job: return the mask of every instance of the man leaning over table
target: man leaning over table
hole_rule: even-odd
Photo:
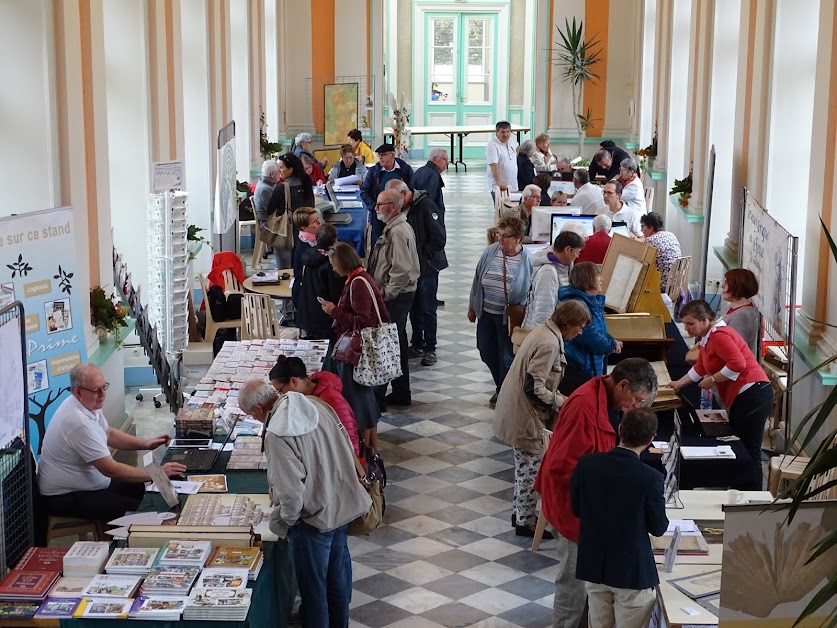
[[[92,364],[84,363],[74,366],[70,373],[70,396],[65,399],[55,412],[45,433],[38,471],[38,485],[48,514],[52,516],[72,517],[107,522],[137,508],[145,493],[145,484],[152,479],[144,469],[114,461],[109,448],[128,451],[152,450],[171,441],[170,435],[164,434],[148,439],[141,439],[109,426],[102,411],[109,385],[100,370]],[[167,463],[161,468],[169,476],[182,475],[187,469],[180,463]]]
[[[290,544],[301,600],[300,612],[303,626],[320,627],[348,626],[352,587],[351,558],[347,542],[347,525],[370,508],[371,501],[356,474],[351,443],[337,416],[325,402],[294,392],[279,394],[266,380],[250,379],[243,384],[238,396],[239,408],[265,424],[264,449],[267,461],[267,476],[273,510],[269,518],[270,530]]]
[[[571,509],[580,520],[576,578],[585,582],[589,608],[589,625],[599,628],[647,628],[656,598],[654,587],[660,583],[648,534],[661,537],[666,531],[669,523],[665,510],[663,475],[640,460],[641,453],[649,446],[657,431],[658,422],[656,414],[651,409],[637,408],[627,413],[619,425],[620,444],[609,452],[589,454],[581,457],[571,478]]]
[[[486,146],[487,178],[489,190],[494,198],[494,186],[499,187],[502,192],[514,189],[517,185],[517,158],[516,151],[518,144],[512,137],[511,124],[506,121],[500,121],[495,124],[495,137],[490,140]]]

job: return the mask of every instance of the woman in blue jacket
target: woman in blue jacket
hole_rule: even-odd
[[[607,331],[604,315],[605,296],[601,294],[602,278],[598,266],[591,261],[575,264],[569,275],[569,285],[559,288],[558,297],[561,302],[571,299],[577,299],[587,306],[592,318],[591,322],[585,326],[581,334],[570,341],[565,342],[565,352],[567,360],[566,374],[558,390],[567,397],[577,388],[594,377],[606,374],[607,356],[612,353],[621,353],[623,343],[613,338]]]
[[[514,358],[506,311],[508,305],[525,304],[532,276],[532,267],[528,252],[523,248],[522,243],[525,227],[520,219],[514,216],[501,219],[497,226],[498,242],[488,246],[482,255],[476,270],[470,293],[468,316],[470,322],[477,322],[476,340],[481,359],[490,369],[495,385],[495,392],[488,404],[493,408],[496,403],[499,390]]]

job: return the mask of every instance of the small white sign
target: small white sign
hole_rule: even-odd
[[[169,161],[167,162],[153,162],[152,185],[152,191],[157,192],[175,188],[183,188],[183,161]]]

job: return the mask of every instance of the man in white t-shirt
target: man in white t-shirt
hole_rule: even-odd
[[[109,448],[133,451],[154,449],[171,441],[170,435],[164,434],[145,440],[109,427],[102,410],[109,385],[100,370],[92,364],[85,363],[74,366],[70,373],[71,396],[67,397],[54,413],[44,436],[38,472],[38,484],[49,515],[71,517],[107,522],[137,508],[145,492],[144,483],[152,479],[144,469],[117,462],[113,459]],[[187,469],[180,463],[167,463],[161,468],[168,476],[181,475]]]
[[[607,211],[609,216],[613,222],[625,222],[629,230],[632,237],[638,239],[643,237],[640,220],[641,216],[639,212],[634,209],[629,207],[622,202],[621,195],[623,188],[622,184],[618,180],[613,180],[606,183],[604,187],[603,194],[604,201],[607,207]]]
[[[511,136],[511,124],[506,121],[500,121],[495,126],[496,130],[495,137],[490,140],[486,147],[487,175],[488,186],[493,195],[493,190],[496,185],[503,191],[516,189],[517,184],[517,158],[516,151],[518,144]]]
[[[576,190],[572,199],[570,199],[569,206],[580,209],[582,215],[595,215],[601,211],[605,206],[602,193],[602,189],[598,186],[590,183],[589,173],[587,169],[579,168],[574,171],[573,178],[573,184]]]

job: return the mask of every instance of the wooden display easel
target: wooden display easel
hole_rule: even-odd
[[[663,320],[661,316],[641,313],[626,314],[604,315],[608,333],[625,344],[648,354],[650,359],[666,362],[666,354],[673,340],[667,337]]]
[[[626,256],[641,263],[642,267],[627,303],[624,313],[646,313],[662,317],[664,324],[672,321],[671,316],[662,299],[661,288],[661,276],[655,265],[657,250],[654,246],[614,233],[602,266],[602,291],[606,294],[619,257]]]

